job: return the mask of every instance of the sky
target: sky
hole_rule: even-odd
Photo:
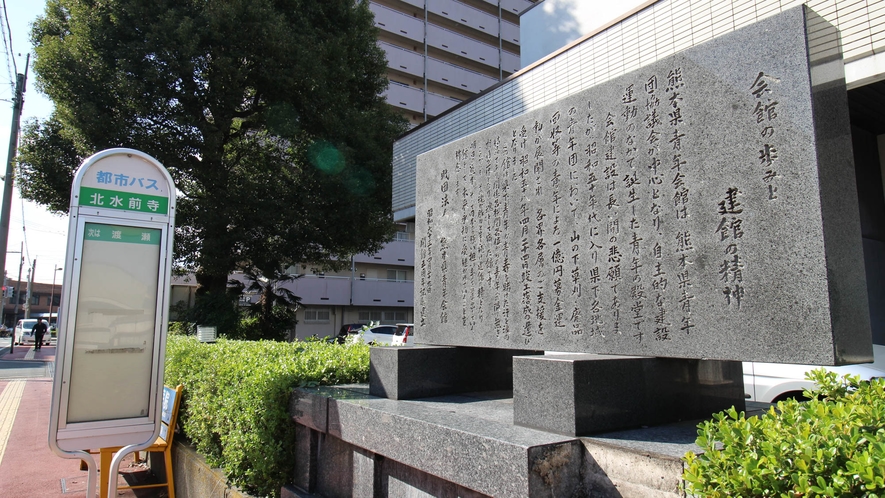
[[[26,277],[28,268],[36,258],[35,282],[52,283],[54,270],[64,266],[68,221],[67,216],[54,215],[35,203],[22,201],[16,186],[13,196],[7,247],[9,251],[19,251],[24,243],[25,263],[22,278]],[[546,31],[522,35],[524,52],[532,54],[532,47],[537,47],[530,62],[552,52],[647,0],[623,0],[617,3],[606,0],[547,0],[534,10],[542,9],[547,18]],[[24,73],[26,54],[34,52],[29,40],[30,25],[43,11],[46,1],[32,0],[2,0],[6,6],[12,44],[11,53],[19,73]],[[1,176],[5,170],[12,115],[12,97],[14,93],[15,71],[11,66],[9,40],[2,46],[2,67],[0,71],[0,157],[4,158],[0,171]],[[29,71],[21,123],[31,119],[46,119],[53,110],[53,104],[36,90],[34,74]],[[21,257],[17,252],[7,254],[6,270],[9,277],[17,279]],[[56,272],[56,283],[61,281],[63,271]]]
[[[541,4],[533,8],[523,15],[520,21],[521,55],[521,66],[525,67],[599,28],[607,25],[624,14],[649,1],[647,0],[544,0]]]
[[[65,251],[67,240],[67,217],[54,215],[35,203],[23,202],[16,186],[12,200],[7,250],[17,253],[7,253],[6,264],[7,277],[18,279],[21,257],[18,253],[24,241],[25,264],[22,273],[22,280],[26,279],[28,266],[36,259],[35,282],[52,283],[54,267],[64,267]],[[43,11],[45,5],[44,1],[26,0],[5,0],[10,31],[5,44],[0,44],[2,48],[0,75],[0,155],[3,159],[0,176],[5,175],[12,117],[12,98],[14,94],[15,75],[10,63],[8,38],[11,33],[13,57],[19,73],[24,73],[26,54],[33,51],[29,38],[30,25]],[[21,122],[35,118],[44,119],[52,113],[53,104],[35,89],[34,74],[29,70]],[[56,276],[56,283],[62,282],[63,272],[59,271]]]

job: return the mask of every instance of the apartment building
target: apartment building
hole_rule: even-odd
[[[347,268],[338,272],[325,271],[307,264],[294,266],[290,271],[296,278],[281,285],[302,299],[297,313],[298,322],[294,336],[301,339],[315,335],[321,337],[336,334],[342,324],[378,322],[386,324],[409,323],[413,320],[414,258],[414,224],[407,224],[411,231],[402,231],[380,251],[374,254],[358,254],[352,257]],[[243,305],[259,297],[245,295]]]
[[[534,4],[536,0],[375,0],[369,3],[375,18],[375,25],[380,31],[378,43],[385,53],[388,61],[388,76],[390,85],[385,94],[388,103],[402,112],[412,126],[420,124],[471,98],[520,70],[520,39],[519,16]]]
[[[380,32],[378,43],[387,56],[390,85],[385,94],[388,103],[406,117],[412,126],[416,126],[477,95],[520,70],[520,15],[535,4],[536,0],[374,0],[369,4]],[[295,335],[299,340],[314,335],[322,337],[335,334],[343,324],[376,322],[390,324],[413,321],[415,248],[413,222],[402,222],[397,237],[376,254],[360,254],[353,257],[348,268],[338,272],[324,272],[309,265],[298,265],[292,269],[295,279],[282,285],[301,298]],[[240,303],[247,306],[258,296],[245,294]]]
[[[276,284],[290,291],[301,299],[296,315],[298,322],[291,338],[304,339],[311,336],[325,337],[335,335],[344,324],[377,322],[385,324],[409,323],[413,320],[415,248],[413,223],[402,223],[395,238],[376,254],[355,254],[342,271],[329,271],[310,264],[300,264],[289,268],[288,272],[294,279]],[[196,282],[192,279],[179,279],[173,282],[173,303],[182,302],[189,306],[193,304]],[[259,301],[260,294],[247,291],[240,298],[240,305],[245,307]],[[248,287],[250,281],[241,273],[234,273],[230,279],[241,281]]]

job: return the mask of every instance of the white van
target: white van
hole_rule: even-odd
[[[17,323],[14,329],[14,340],[15,344],[31,344],[35,343],[35,338],[32,330],[38,319],[20,319]],[[50,345],[51,334],[47,327],[47,331],[42,341],[44,345]]]

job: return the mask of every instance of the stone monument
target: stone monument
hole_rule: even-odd
[[[439,148],[418,157],[416,208],[416,347],[372,348],[369,386],[295,391],[290,410],[300,432],[296,485],[331,495],[353,493],[520,496],[591,494],[621,496],[628,485],[679,494],[684,446],[673,450],[672,435],[606,431],[700,418],[729,407],[745,408],[741,360],[834,365],[872,361],[870,325],[842,58],[838,31],[802,5],[652,63],[637,70]],[[677,439],[689,445],[694,439],[694,423]],[[347,469],[325,477],[323,471],[334,463]],[[338,490],[338,474],[352,479]],[[501,390],[483,397],[475,392]]]
[[[426,153],[418,158],[416,224],[416,324],[421,341],[428,344],[833,365],[871,361],[870,333],[846,95],[835,28],[810,40],[794,34],[804,19],[797,13],[777,16],[687,50],[560,101]]]
[[[401,399],[482,389],[490,364],[512,361],[515,422],[571,435],[701,416],[732,405],[743,406],[740,360],[834,365],[872,361],[872,349],[844,75],[837,30],[808,9],[795,9],[687,50],[419,156],[417,169],[416,246],[416,331],[421,344],[456,348],[452,351],[418,349],[372,352],[372,394]],[[630,359],[537,355],[537,351],[638,356]],[[488,351],[488,360],[453,360],[483,351]],[[639,395],[616,396],[626,389]]]

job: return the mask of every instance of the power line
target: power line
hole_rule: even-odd
[[[24,247],[24,251],[27,256],[27,261],[31,261],[29,253],[29,247],[27,237],[26,225],[24,213],[25,211],[24,199],[19,198],[21,202],[22,218],[22,234]]]
[[[0,23],[0,35],[2,35],[3,40],[3,44],[6,50],[7,58],[7,70],[9,73],[9,78],[10,84],[14,89],[14,83],[15,79],[13,75],[18,73],[14,55],[12,35],[8,17],[8,10],[6,4],[6,0],[2,0],[3,16],[3,23]]]

